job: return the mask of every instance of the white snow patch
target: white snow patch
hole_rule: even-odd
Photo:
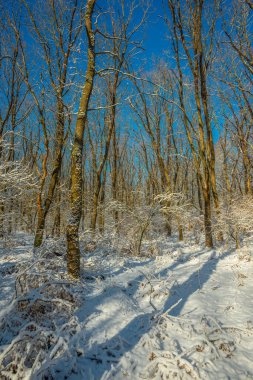
[[[87,380],[132,379],[253,379],[253,281],[253,263],[251,255],[253,244],[249,243],[239,251],[208,250],[200,246],[192,246],[163,239],[155,242],[159,247],[160,256],[138,258],[125,257],[107,249],[98,248],[82,257],[83,275],[80,282],[73,284],[67,279],[65,256],[53,256],[53,245],[48,245],[45,257],[43,251],[34,258],[29,237],[19,235],[8,248],[1,245],[0,252],[0,379],[83,379]]]

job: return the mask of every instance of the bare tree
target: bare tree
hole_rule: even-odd
[[[88,0],[86,5],[85,20],[85,25],[88,42],[88,60],[85,83],[80,101],[75,129],[73,146],[71,154],[71,177],[70,200],[70,215],[67,227],[67,254],[68,274],[75,278],[79,278],[80,274],[80,259],[79,236],[79,228],[82,212],[82,171],[83,139],[90,97],[92,92],[95,73],[95,35],[92,26],[92,17],[96,0]]]
[[[37,224],[34,245],[36,247],[40,246],[42,242],[46,218],[53,200],[56,187],[59,177],[62,161],[63,148],[66,141],[66,108],[68,109],[65,99],[69,91],[70,84],[69,69],[72,54],[79,35],[82,29],[82,22],[79,22],[80,12],[78,0],[71,1],[67,4],[63,4],[60,0],[49,0],[40,4],[45,9],[48,16],[49,23],[49,27],[45,25],[45,20],[37,15],[37,9],[33,8],[27,1],[21,0],[26,7],[32,30],[41,50],[47,71],[47,78],[43,72],[41,76],[41,81],[49,80],[56,106],[55,112],[56,120],[54,143],[52,150],[52,168],[49,176],[48,169],[48,161],[50,154],[50,142],[49,133],[47,129],[47,104],[45,104],[45,86],[42,82],[42,92],[39,94],[36,90],[30,74],[27,62],[27,53],[22,43],[23,61],[23,66],[22,68],[27,86],[32,96],[39,113],[44,136],[45,153],[43,158],[40,190],[37,200],[37,213],[38,211]],[[49,183],[46,190],[45,188],[47,177],[49,177]]]
[[[204,35],[203,27],[204,17],[204,6],[208,4],[203,0],[197,0],[186,3],[187,9],[183,7],[182,2],[168,1],[172,22],[171,34],[173,42],[173,47],[176,58],[178,74],[177,78],[178,82],[180,109],[181,108],[183,120],[187,135],[194,159],[195,166],[198,174],[204,201],[204,217],[206,246],[213,247],[213,242],[211,220],[211,196],[213,196],[216,211],[219,212],[219,199],[216,184],[215,161],[215,153],[210,113],[207,79],[212,60],[214,35],[216,16],[216,4],[214,4],[213,13],[213,20],[208,31],[208,36]],[[181,51],[185,54],[190,69],[194,97],[196,114],[192,121],[186,107],[186,99],[184,81],[184,75],[181,59]],[[198,129],[195,128],[195,122],[197,123]]]

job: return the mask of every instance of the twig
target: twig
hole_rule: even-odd
[[[165,316],[179,304],[182,300],[182,298],[180,299],[174,304],[166,311],[162,314],[161,313],[160,318],[164,317]]]

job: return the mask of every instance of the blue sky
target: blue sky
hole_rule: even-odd
[[[173,67],[175,62],[173,57],[169,54],[166,54],[170,48],[170,43],[168,40],[169,30],[163,18],[169,14],[167,4],[164,4],[163,0],[150,0],[150,8],[147,21],[142,31],[139,32],[137,38],[143,39],[143,46],[144,50],[138,55],[138,59],[135,60],[134,67],[142,67],[143,71],[147,72],[155,68],[155,65],[159,63],[160,60],[164,60],[169,67]],[[142,16],[142,10],[140,9],[136,15],[136,19],[140,19]],[[32,46],[32,41],[27,33],[27,44]],[[84,69],[86,62],[86,58],[80,62]],[[11,6],[12,0],[6,4],[7,8]],[[28,0],[31,4],[35,5],[32,0]],[[134,0],[126,0],[130,4]],[[101,0],[100,5],[104,5],[104,2]],[[37,51],[33,53],[37,54]]]
[[[162,58],[164,50],[168,49],[168,28],[163,19],[164,14],[164,10],[162,6],[162,2],[159,0],[157,1],[153,0],[149,17],[149,19],[145,28],[145,33],[144,46],[147,59],[154,58],[158,59]]]

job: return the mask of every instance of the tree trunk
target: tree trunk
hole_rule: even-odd
[[[5,213],[4,202],[2,201],[0,201],[0,238],[3,238],[4,236],[4,211]]]
[[[82,213],[82,173],[83,139],[85,126],[87,118],[88,107],[90,98],[92,92],[95,73],[95,37],[92,28],[92,16],[94,7],[96,0],[88,0],[86,5],[85,22],[86,32],[88,40],[88,61],[86,73],[86,77],[80,102],[74,136],[74,141],[71,156],[71,176],[70,199],[70,215],[67,227],[67,260],[68,274],[74,278],[78,279],[80,276],[80,258],[79,235],[79,226]]]
[[[178,228],[178,239],[179,241],[183,241],[183,228],[181,223],[179,221]]]
[[[40,206],[41,210],[38,209],[38,218],[36,231],[34,243],[34,247],[38,247],[42,244],[45,225],[46,217],[51,206],[53,199],[61,168],[62,158],[62,153],[64,142],[64,124],[65,124],[63,100],[60,97],[58,100],[58,120],[56,129],[55,140],[55,149],[56,151],[53,166],[53,172],[52,170],[48,191],[43,207],[41,200]]]
[[[98,210],[99,196],[101,185],[101,183],[99,183],[98,185],[97,183],[97,188],[95,190],[93,198],[93,210],[91,220],[90,228],[92,232],[93,235],[95,235],[96,225]]]
[[[45,226],[45,219],[43,215],[43,214],[39,217],[38,218],[36,232],[34,242],[34,247],[40,247],[42,243],[43,239],[44,230]]]
[[[205,246],[213,249],[212,227],[211,220],[211,203],[210,188],[207,187],[203,192],[204,192],[204,219],[205,239]]]
[[[54,221],[53,229],[52,234],[53,236],[58,238],[60,237],[61,227],[61,208],[60,210],[61,204],[61,189],[59,185],[58,187],[58,197],[57,202],[56,213]]]
[[[106,170],[105,168],[104,172],[101,189],[100,201],[101,209],[100,207],[99,218],[99,230],[102,235],[104,232],[104,211],[103,207],[105,200],[105,194],[106,176]]]
[[[37,197],[37,214],[38,212],[37,220],[37,224],[34,242],[34,247],[36,248],[41,246],[43,239],[44,230],[45,226],[45,218],[44,211],[42,207],[42,205],[41,192]]]

